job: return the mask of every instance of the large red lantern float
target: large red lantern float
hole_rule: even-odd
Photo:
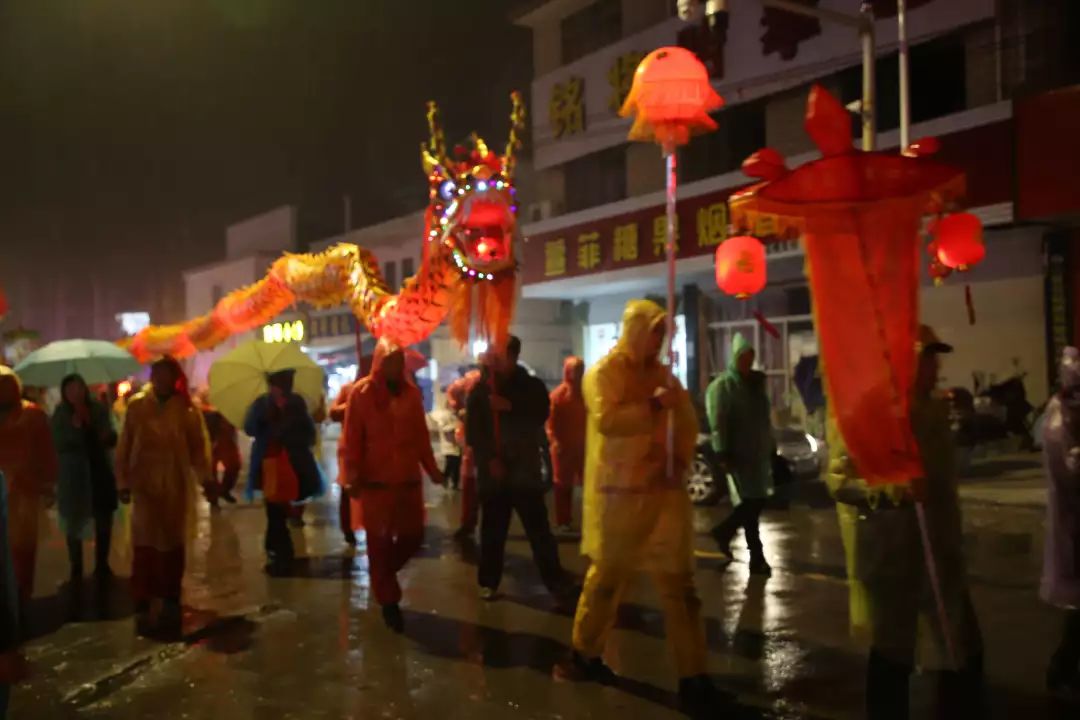
[[[729,238],[718,247],[715,256],[716,285],[724,292],[740,299],[745,299],[761,291],[766,286],[766,254],[764,245],[754,236],[742,235]]]
[[[964,212],[947,215],[936,222],[933,228],[936,257],[943,266],[963,272],[978,263],[985,257],[986,250],[983,240],[983,227],[978,217],[970,213]]]

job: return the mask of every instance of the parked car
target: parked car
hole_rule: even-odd
[[[827,458],[824,442],[801,429],[785,427],[773,429],[773,435],[776,443],[778,459],[787,470],[787,479],[793,482],[817,481]],[[720,462],[712,449],[708,434],[702,433],[698,435],[697,451],[687,483],[689,496],[695,505],[710,505],[715,503],[728,492],[727,485]],[[783,480],[778,471],[775,475],[779,485]]]

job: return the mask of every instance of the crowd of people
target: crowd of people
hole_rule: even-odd
[[[438,467],[420,391],[402,349],[385,338],[378,341],[370,371],[342,389],[327,414],[343,426],[338,445],[341,530],[351,553],[363,528],[373,596],[389,629],[404,632],[400,572],[422,547],[425,523],[423,478],[462,489],[459,541],[470,542],[479,527],[478,594],[487,602],[499,598],[510,520],[519,517],[540,578],[560,609],[573,614],[572,653],[560,668],[568,679],[609,683],[616,675],[602,660],[626,586],[637,573],[650,575],[660,600],[682,704],[694,714],[715,709],[719,694],[709,677],[701,601],[695,587],[694,518],[684,479],[697,451],[698,421],[691,397],[660,357],[665,339],[665,312],[649,300],[627,304],[617,345],[590,369],[577,357],[566,358],[562,382],[551,392],[519,362],[523,346],[516,337],[482,354],[478,364],[446,388],[447,419],[438,430],[446,468]],[[176,637],[181,629],[181,586],[199,489],[212,506],[232,501],[241,466],[237,430],[202,395],[192,398],[180,363],[166,357],[153,364],[148,385],[110,410],[76,374],[64,379],[53,416],[25,398],[17,374],[0,365],[0,504],[7,509],[2,551],[11,563],[0,576],[0,687],[25,671],[18,652],[18,612],[33,592],[41,507],[55,505],[60,529],[67,541],[73,589],[82,584],[85,542],[94,539],[94,577],[107,583],[114,516],[120,504],[131,505],[131,586],[139,634]],[[983,644],[966,576],[960,511],[946,405],[935,392],[940,356],[953,350],[925,326],[919,334],[911,423],[926,473],[905,486],[870,486],[861,478],[834,423],[830,423],[827,483],[834,496],[847,558],[851,626],[870,646],[866,677],[867,715],[872,718],[907,718],[918,625],[924,620],[952,668],[941,675],[940,707],[977,709],[982,694]],[[728,369],[710,383],[704,400],[711,441],[729,485],[733,511],[711,533],[725,554],[741,528],[749,552],[751,574],[767,577],[772,571],[762,545],[758,522],[773,489],[775,452],[765,377],[754,369],[754,349],[736,336]],[[1080,351],[1069,348],[1062,359],[1062,388],[1048,406],[1044,449],[1050,486],[1043,598],[1067,611],[1062,641],[1049,666],[1048,685],[1056,691],[1080,693]],[[288,524],[296,506],[324,492],[323,475],[316,459],[317,421],[287,370],[267,376],[268,392],[250,404],[242,429],[253,441],[246,489],[249,498],[261,493],[266,513],[266,571],[273,576],[290,574],[295,553]],[[556,531],[567,534],[573,526],[575,488],[583,487],[581,550],[590,563],[582,583],[562,566],[545,498],[549,473],[553,487]]]

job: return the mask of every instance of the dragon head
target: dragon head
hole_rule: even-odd
[[[505,152],[501,155],[490,150],[484,140],[474,133],[467,142],[456,146],[451,154],[447,152],[436,104],[429,101],[427,115],[431,138],[422,147],[422,160],[429,182],[429,222],[426,240],[430,243],[440,243],[451,256],[459,271],[472,280],[494,280],[497,276],[514,272],[514,255],[513,238],[516,231],[516,204],[513,178],[516,152],[520,147],[525,120],[525,110],[520,94],[515,92],[512,97],[511,129]]]

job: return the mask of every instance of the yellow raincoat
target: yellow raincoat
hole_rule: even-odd
[[[199,490],[210,475],[210,444],[201,413],[185,396],[175,394],[163,403],[155,395],[151,387],[133,397],[127,408],[125,421],[115,456],[115,471],[118,488],[132,492],[132,544],[136,547],[146,547],[165,552],[184,547],[194,531],[195,514],[194,509]]]
[[[582,552],[592,560],[574,622],[574,648],[585,657],[594,658],[602,654],[626,582],[638,571],[650,572],[658,589],[666,618],[667,633],[680,677],[693,677],[705,673],[705,647],[699,600],[693,585],[693,537],[692,508],[685,486],[685,476],[695,449],[698,425],[689,395],[657,357],[646,357],[650,331],[665,320],[664,310],[649,300],[630,301],[624,311],[622,334],[615,348],[587,372],[584,379],[587,425]],[[676,477],[669,481],[666,470],[667,412],[657,412],[649,402],[658,388],[674,387]]]

